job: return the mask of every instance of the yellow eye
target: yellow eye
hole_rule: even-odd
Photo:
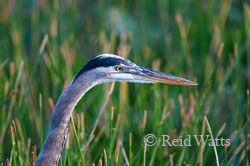
[[[118,66],[115,67],[115,70],[118,71],[123,71],[123,66],[118,65]]]

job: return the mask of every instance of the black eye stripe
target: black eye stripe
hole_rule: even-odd
[[[123,64],[127,66],[130,66],[132,63],[128,60],[119,58],[111,57],[103,57],[99,56],[97,57],[96,57],[90,60],[80,71],[76,76],[75,79],[77,79],[77,77],[83,73],[99,67],[112,67]]]

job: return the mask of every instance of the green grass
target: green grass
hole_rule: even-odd
[[[168,86],[161,84],[136,84],[116,83],[110,97],[108,93],[111,85],[99,85],[87,93],[76,107],[70,123],[70,136],[60,161],[60,165],[123,165],[127,162],[132,165],[216,165],[216,154],[221,165],[249,165],[250,147],[250,113],[249,109],[250,61],[250,2],[228,0],[214,1],[178,1],[171,0],[145,1],[141,0],[133,1],[62,1],[57,0],[51,1],[15,1],[1,0],[0,5],[0,165],[32,165],[41,148],[48,131],[51,113],[58,97],[65,87],[88,60],[95,55],[106,52],[118,54],[127,57],[137,64],[187,78],[198,82],[200,86],[194,87]],[[146,146],[144,142],[144,136],[150,133],[155,134],[160,141],[163,135],[168,135],[172,138],[185,138],[189,135],[210,135],[207,122],[209,122],[214,138],[231,139],[230,146],[216,146],[217,154],[212,146],[197,146],[192,138],[192,146],[163,147],[161,142],[154,146]],[[91,138],[91,133],[97,120],[99,121],[96,129]],[[104,109],[103,115],[98,119],[98,114],[100,109]]]

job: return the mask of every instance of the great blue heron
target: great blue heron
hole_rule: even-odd
[[[181,85],[192,86],[197,84],[193,82],[183,78],[148,69],[143,67],[138,66],[134,63],[129,60],[116,55],[108,54],[104,54],[97,56],[90,60],[75,77],[71,83],[67,87],[60,96],[53,111],[51,120],[51,124],[49,132],[41,151],[36,161],[36,166],[52,166],[57,165],[64,146],[68,131],[68,123],[70,119],[72,113],[76,105],[83,95],[90,89],[94,86],[98,84],[117,81],[124,82],[149,83],[155,83],[159,82],[161,83]]]

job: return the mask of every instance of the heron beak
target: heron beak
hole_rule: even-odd
[[[161,83],[176,85],[191,86],[193,86],[198,85],[198,84],[189,80],[179,77],[172,75],[157,71],[151,70],[140,66],[136,66],[138,67],[133,68],[130,72],[136,79],[150,83],[160,82]]]

